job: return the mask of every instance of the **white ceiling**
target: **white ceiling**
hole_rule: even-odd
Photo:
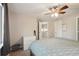
[[[32,16],[37,16],[35,17],[42,15],[42,13],[46,11],[48,8],[49,7],[54,6],[59,4],[53,3],[9,3],[8,6],[10,12],[12,12],[20,14],[26,14]],[[77,3],[73,3],[69,4],[65,3],[70,7],[66,10],[64,11],[68,12],[66,13],[71,15],[79,12],[79,4]],[[61,5],[63,5],[62,3]]]

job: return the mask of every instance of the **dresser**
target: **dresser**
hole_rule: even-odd
[[[23,50],[29,50],[29,48],[32,42],[36,40],[36,37],[34,36],[23,36]]]

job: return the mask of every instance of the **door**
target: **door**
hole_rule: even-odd
[[[47,39],[48,37],[48,22],[39,22],[39,39]]]

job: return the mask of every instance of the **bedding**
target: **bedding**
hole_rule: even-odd
[[[79,42],[78,41],[74,41],[68,40],[59,39],[51,38],[53,39],[48,39],[44,40],[46,39],[42,40],[37,40],[32,43],[30,47],[30,49],[35,56],[79,56]]]

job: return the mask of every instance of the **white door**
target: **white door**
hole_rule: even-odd
[[[39,22],[39,39],[47,39],[48,35],[48,22]]]

